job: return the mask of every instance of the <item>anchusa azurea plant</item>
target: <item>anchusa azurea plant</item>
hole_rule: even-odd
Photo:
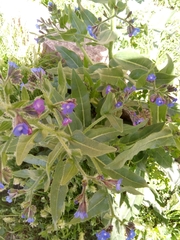
[[[3,200],[12,205],[16,199],[22,199],[20,218],[24,222],[36,227],[39,208],[36,204],[36,198],[41,197],[46,200],[51,218],[49,231],[58,233],[63,228],[85,223],[92,220],[100,224],[92,231],[92,235],[98,239],[125,239],[129,240],[135,238],[135,213],[143,201],[143,188],[147,188],[150,177],[147,173],[146,168],[152,159],[159,167],[164,168],[164,163],[160,158],[165,159],[166,166],[170,167],[174,160],[167,150],[171,147],[179,147],[179,138],[177,127],[173,125],[173,114],[178,113],[177,104],[177,88],[173,84],[173,62],[169,56],[168,61],[164,69],[159,69],[153,61],[136,53],[120,52],[114,53],[114,44],[120,34],[125,34],[118,29],[119,20],[128,27],[127,36],[136,37],[140,30],[131,19],[131,12],[122,19],[121,14],[126,8],[126,4],[119,1],[102,1],[107,6],[100,19],[81,5],[81,1],[78,1],[78,11],[66,6],[64,10],[60,10],[52,1],[47,4],[51,17],[47,20],[40,18],[37,22],[39,30],[39,34],[36,39],[39,44],[47,39],[60,40],[76,43],[84,55],[83,59],[74,52],[62,46],[55,47],[63,59],[52,69],[45,69],[40,66],[31,68],[27,80],[23,78],[20,68],[14,62],[9,62],[9,69],[6,77],[0,79],[0,132],[2,136],[1,141],[0,187],[1,191],[9,190]],[[104,63],[94,63],[85,50],[84,45],[102,45],[108,49],[108,61]],[[24,180],[19,189],[12,188],[16,177]],[[12,161],[15,157],[16,167],[12,167]],[[80,179],[77,184],[73,184],[75,179]],[[155,154],[155,150],[161,154]]]

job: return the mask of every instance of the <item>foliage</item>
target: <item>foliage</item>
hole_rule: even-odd
[[[75,42],[85,56],[82,60],[75,52],[58,45],[57,50],[62,58],[58,65],[50,69],[34,68],[23,76],[18,66],[9,60],[7,76],[0,78],[0,95],[1,99],[0,114],[0,168],[0,186],[3,198],[1,204],[3,208],[1,213],[3,224],[0,230],[0,236],[8,238],[5,229],[8,223],[13,234],[17,234],[17,239],[33,239],[30,228],[34,228],[40,239],[95,239],[101,237],[115,239],[140,239],[145,238],[164,239],[168,233],[171,239],[177,239],[180,234],[178,220],[180,214],[179,209],[179,176],[178,161],[180,154],[179,122],[178,117],[179,111],[177,107],[177,86],[172,85],[175,78],[173,60],[167,54],[167,63],[163,68],[159,68],[156,62],[132,50],[127,50],[115,52],[116,42],[125,32],[132,40],[142,34],[139,27],[134,22],[131,14],[126,8],[126,4],[120,1],[96,0],[104,6],[104,19],[99,19],[78,1],[78,8],[74,10],[66,5],[62,11],[52,2],[48,3],[48,8],[51,14],[51,18],[47,20],[40,18],[38,22],[40,33],[35,40],[40,43],[47,39],[70,42]],[[93,63],[84,48],[84,44],[93,46],[102,45],[107,49],[109,58],[107,63]],[[10,210],[6,210],[10,204],[14,207]],[[126,17],[120,16],[127,10]],[[119,20],[124,24],[119,28]],[[168,228],[163,227],[168,224]]]

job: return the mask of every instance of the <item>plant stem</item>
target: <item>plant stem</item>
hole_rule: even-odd
[[[116,28],[116,19],[114,18],[115,14],[115,10],[113,8],[112,12],[112,16],[113,16],[111,19],[111,31],[115,32]],[[111,41],[109,44],[109,50],[108,48],[109,54],[109,62],[112,58],[113,60],[114,50],[114,41]]]
[[[93,64],[93,62],[88,55],[83,46],[81,46],[81,44],[77,42],[76,43],[76,44],[80,49],[83,53],[85,57],[92,66]]]
[[[107,115],[104,115],[102,116],[96,120],[84,130],[84,133],[88,132],[91,128],[93,128],[96,124],[100,122],[107,117],[105,116]]]

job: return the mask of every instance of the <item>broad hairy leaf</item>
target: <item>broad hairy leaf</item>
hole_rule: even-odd
[[[113,107],[114,107],[113,105],[115,97],[115,95],[111,92],[109,92],[106,96],[105,100],[101,108],[100,113],[101,115],[108,114],[111,110],[112,112]]]
[[[2,121],[0,124],[0,131],[2,131],[9,130],[12,126],[12,121],[7,121],[9,120],[5,121]]]
[[[118,169],[124,166],[125,162],[128,160],[130,160],[137,154],[141,151],[143,151],[147,149],[153,149],[157,148],[161,146],[171,146],[175,145],[174,139],[170,129],[168,128],[164,128],[164,129],[158,132],[150,134],[150,135],[136,142],[132,147],[127,150],[126,150],[121,153],[115,158],[113,162],[107,165],[107,168],[114,169]]]
[[[148,187],[147,183],[146,183],[145,179],[133,172],[127,167],[123,167],[119,169],[120,168],[114,169],[108,169],[105,167],[113,161],[108,157],[105,155],[103,156],[102,156],[94,158],[95,161],[96,159],[96,164],[98,164],[100,169],[101,169],[104,174],[112,178],[113,179],[123,179],[122,185],[126,187],[126,186],[130,186],[134,188],[139,188]]]
[[[165,67],[159,71],[162,73],[171,74],[172,74],[172,73],[174,69],[174,64],[171,58],[168,54],[166,54],[167,56],[167,63]]]
[[[23,161],[28,154],[31,149],[33,148],[34,144],[34,139],[36,136],[38,132],[38,130],[34,130],[32,134],[27,136],[25,135],[21,135],[19,138],[16,149],[16,162],[18,166],[22,164]]]
[[[77,33],[82,34],[86,34],[87,32],[85,23],[81,20],[79,19],[75,12],[70,9],[70,6],[69,8],[69,14],[71,23],[73,28],[75,28],[77,31]]]
[[[46,166],[47,158],[47,156],[41,155],[35,156],[31,154],[29,154],[25,157],[24,162],[25,162],[30,164],[39,166],[44,167]]]
[[[160,72],[155,73],[156,75],[156,79],[155,83],[156,81],[156,86],[159,87],[162,85],[171,83],[174,78],[176,77],[175,75],[171,75],[166,73]]]
[[[22,178],[29,178],[35,181],[43,174],[41,173],[45,171],[41,170],[35,170],[23,169],[21,170],[20,170],[13,172],[13,176],[15,177]]]
[[[63,98],[64,98],[67,91],[66,83],[66,79],[62,66],[61,62],[59,62],[58,65],[58,91]]]
[[[79,56],[74,52],[62,46],[57,46],[56,48],[59,53],[60,51],[60,53],[62,57],[66,62],[69,67],[72,68],[78,68],[83,66],[83,63]]]
[[[87,9],[82,9],[80,10],[82,18],[84,21],[86,25],[86,26],[91,25],[92,26],[96,23],[97,19],[92,12]]]
[[[104,45],[116,40],[117,38],[117,37],[116,33],[109,29],[107,29],[101,32],[100,33],[98,36],[98,42],[102,45]]]
[[[89,130],[86,134],[86,136],[88,136],[90,138],[99,142],[108,142],[114,139],[119,135],[120,135],[120,131],[117,131],[116,129],[109,127],[105,127],[103,126],[101,127]]]
[[[115,152],[116,150],[114,147],[106,145],[107,144],[100,143],[97,141],[91,139],[84,135],[81,131],[77,130],[73,132],[71,142],[70,140],[71,148],[76,148],[80,149],[83,155],[87,155],[91,157],[100,156],[107,153]]]
[[[123,72],[121,67],[119,65],[118,67],[110,68],[103,68],[99,69],[96,71],[99,75],[102,82],[103,83],[107,85],[108,84],[110,84],[118,87],[122,89],[123,89],[127,86],[126,85],[123,79]]]
[[[65,31],[67,32],[61,33],[61,37],[62,37],[64,41],[68,41],[73,42],[75,41],[75,33],[78,31],[75,29],[68,29],[70,30]]]
[[[123,130],[123,120],[122,119],[111,114],[106,114],[106,116],[113,128],[120,132],[124,131]]]
[[[158,164],[164,168],[170,168],[172,166],[172,162],[173,160],[171,156],[170,156],[168,151],[164,151],[166,150],[163,148],[160,148],[156,149],[152,149],[147,152],[154,158],[152,159],[158,163]]]
[[[76,72],[73,69],[72,74],[72,81],[71,85],[72,91],[72,97],[76,99],[77,103],[77,105],[75,109],[75,112],[77,116],[81,121],[84,127],[89,125],[91,122],[90,102],[89,99],[89,93],[85,85]]]

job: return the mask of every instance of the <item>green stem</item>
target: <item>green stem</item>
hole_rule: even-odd
[[[159,106],[157,106],[157,123],[159,123]]]
[[[111,25],[111,31],[115,32],[116,30],[116,18],[114,18],[115,14],[115,10],[113,8],[112,12]],[[113,59],[114,51],[114,41],[111,41],[109,44],[109,50],[108,48],[109,54],[109,60]]]
[[[71,156],[71,151],[66,144],[63,139],[62,136],[59,136],[57,135],[59,141],[66,152],[67,153],[70,158]]]
[[[93,65],[93,61],[91,60],[84,48],[85,47],[82,47],[80,43],[76,42],[76,44],[80,49],[83,53],[86,58],[91,65]]]
[[[84,130],[84,133],[88,132],[91,128],[93,128],[96,124],[100,122],[107,117],[105,116],[107,115],[104,115],[102,116],[96,120]]]

